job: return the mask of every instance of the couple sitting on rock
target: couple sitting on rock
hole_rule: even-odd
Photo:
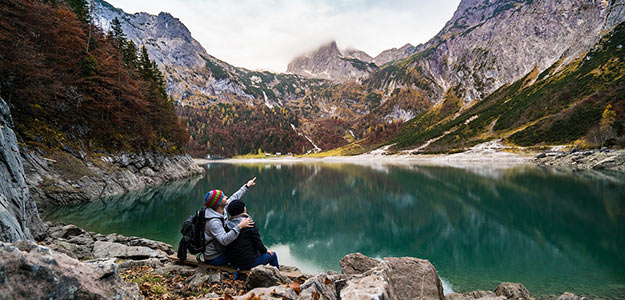
[[[231,197],[227,197],[221,190],[212,190],[205,195],[204,204],[207,208],[205,212],[205,233],[206,248],[204,254],[204,261],[208,264],[217,266],[230,265],[241,270],[248,270],[259,265],[270,264],[279,268],[276,252],[268,251],[263,244],[258,231],[252,219],[247,214],[245,203],[240,199],[248,190],[255,185],[256,178],[252,178],[235,193]],[[226,212],[231,216],[227,219]]]

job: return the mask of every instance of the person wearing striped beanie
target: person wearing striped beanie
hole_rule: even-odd
[[[204,198],[204,206],[207,208],[204,215],[206,220],[204,235],[206,246],[204,254],[204,261],[209,264],[219,266],[224,265],[228,263],[228,258],[224,248],[235,240],[238,236],[241,230],[245,228],[250,228],[254,226],[254,221],[250,218],[243,219],[239,224],[230,231],[226,231],[225,225],[226,215],[226,208],[231,201],[240,200],[243,196],[251,187],[255,186],[256,176],[245,184],[235,193],[230,197],[226,196],[221,190],[212,190],[207,193]]]

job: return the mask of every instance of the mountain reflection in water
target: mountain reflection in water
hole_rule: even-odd
[[[338,260],[347,253],[360,252],[372,257],[409,256],[429,259],[437,268],[439,275],[447,279],[455,290],[460,292],[481,289],[492,290],[501,281],[521,282],[535,295],[549,296],[566,291],[602,298],[625,298],[625,175],[621,173],[557,171],[528,166],[502,169],[484,167],[462,168],[428,166],[399,166],[377,165],[373,168],[365,165],[316,163],[312,164],[209,164],[205,176],[172,183],[151,189],[107,198],[88,204],[61,208],[46,215],[48,219],[69,222],[96,232],[134,235],[163,241],[177,246],[180,226],[186,218],[202,205],[204,194],[211,189],[223,189],[229,196],[249,178],[258,177],[257,184],[245,197],[249,211],[259,228],[265,244],[289,251],[287,260],[296,262],[309,271],[339,269]]]

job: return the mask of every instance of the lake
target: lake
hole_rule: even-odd
[[[625,299],[625,174],[616,172],[564,171],[528,166],[505,168],[478,166],[460,168],[436,166],[320,163],[262,164],[207,164],[204,176],[173,182],[154,188],[101,199],[88,204],[62,207],[44,214],[46,220],[69,222],[90,231],[138,236],[162,241],[177,247],[180,227],[187,217],[202,206],[204,194],[211,189],[222,189],[229,196],[250,178],[257,177],[257,186],[251,189],[244,198],[266,246],[277,251],[281,264],[294,265],[307,272],[339,270],[338,262],[346,253],[359,252],[373,257],[410,256],[431,260],[444,281],[447,291],[465,292],[480,289],[492,290],[502,281],[522,282],[535,297],[550,298],[567,291],[596,298]]]

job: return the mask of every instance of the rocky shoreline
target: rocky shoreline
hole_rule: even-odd
[[[562,151],[549,151],[540,153],[530,152],[519,154],[506,152],[500,149],[489,149],[478,151],[474,149],[459,153],[430,155],[424,154],[395,154],[373,153],[351,156],[305,157],[294,157],[290,156],[267,158],[210,160],[206,159],[194,159],[196,163],[200,165],[210,163],[284,163],[317,162],[344,163],[372,165],[385,164],[393,165],[414,164],[461,167],[473,167],[488,166],[489,168],[498,167],[506,168],[526,164],[532,164],[540,166],[563,168],[578,170],[584,169],[625,171],[625,150],[614,150],[605,148],[581,151],[576,150]],[[517,151],[526,151],[522,148]]]
[[[168,156],[163,154],[153,153],[130,154],[126,153],[76,157],[68,153],[52,152],[48,154],[49,158],[35,151],[25,151],[22,155],[26,180],[31,194],[40,209],[53,206],[86,202],[103,197],[115,195],[195,175],[202,174],[205,170],[197,165],[189,155]]]
[[[294,267],[282,266],[280,271],[270,266],[258,266],[251,271],[245,280],[235,280],[232,274],[201,266],[197,267],[176,264],[166,257],[175,253],[171,245],[146,239],[115,234],[104,235],[85,231],[73,225],[48,223],[43,239],[37,243],[30,241],[19,241],[12,244],[0,242],[0,282],[0,299],[39,298],[67,299],[74,298],[99,299],[189,299],[257,300],[262,299],[290,300],[386,299],[489,300],[534,299],[522,284],[506,282],[499,284],[493,291],[477,291],[444,295],[441,281],[433,265],[427,260],[409,257],[395,257],[376,259],[358,253],[348,254],[340,260],[341,273],[331,271],[316,275],[304,274]],[[586,299],[565,292],[557,300],[569,300]]]
[[[625,171],[625,150],[613,150],[606,148],[598,149],[584,151],[579,151],[575,149],[567,151],[551,151],[538,154],[534,160],[535,163],[541,166],[547,166],[563,168],[568,168],[578,170],[582,169],[603,170],[608,170]]]

